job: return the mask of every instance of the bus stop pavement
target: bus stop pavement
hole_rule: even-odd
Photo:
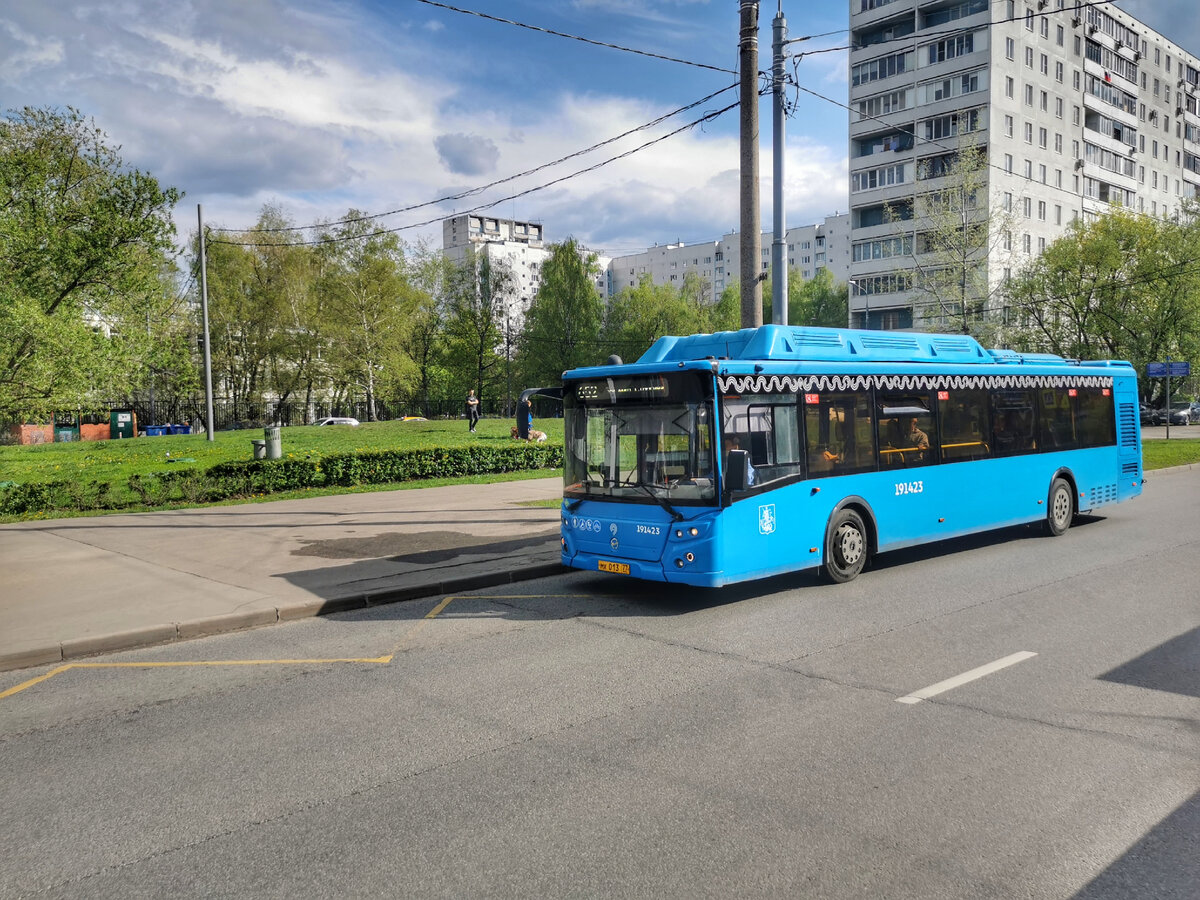
[[[532,480],[352,494],[217,507],[17,523],[0,526],[0,671],[48,664],[373,605],[500,585],[561,572],[558,508],[526,504],[561,498],[561,477]]]

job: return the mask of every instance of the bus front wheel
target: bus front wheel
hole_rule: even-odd
[[[1049,490],[1047,516],[1044,524],[1050,536],[1059,536],[1066,532],[1070,526],[1074,515],[1073,494],[1070,485],[1065,479],[1058,477],[1053,480]]]
[[[830,523],[826,539],[824,570],[828,577],[836,583],[844,583],[852,580],[863,570],[869,554],[866,528],[860,515],[855,510],[845,509],[836,514]]]

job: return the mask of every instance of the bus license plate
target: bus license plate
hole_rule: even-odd
[[[618,574],[622,574],[626,575],[630,574],[630,565],[626,563],[619,563],[602,560],[598,560],[598,570]]]

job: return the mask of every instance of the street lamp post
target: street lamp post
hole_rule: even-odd
[[[863,292],[858,281],[854,279],[848,279],[848,284],[854,288],[854,297],[865,297],[865,308],[863,322],[863,329],[870,328],[869,313],[869,295]],[[852,314],[851,316],[851,324],[852,322]]]

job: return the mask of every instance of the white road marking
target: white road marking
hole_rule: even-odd
[[[937,683],[897,699],[898,703],[915,704],[932,697],[1038,655],[1029,651],[1020,651],[951,678]]]

